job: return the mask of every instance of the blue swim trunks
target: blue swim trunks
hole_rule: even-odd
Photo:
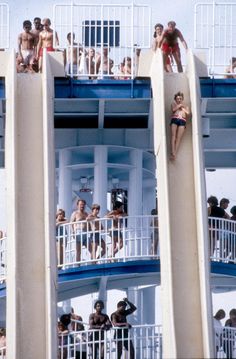
[[[178,126],[182,126],[186,127],[186,121],[182,119],[178,118],[172,118],[170,124],[170,125],[174,124]]]

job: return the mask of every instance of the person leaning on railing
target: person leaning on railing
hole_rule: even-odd
[[[224,209],[218,206],[218,199],[214,196],[210,196],[207,200],[208,205],[209,203],[208,212],[208,217],[220,218],[224,218],[225,214],[225,213]],[[219,238],[219,236],[217,236],[219,227],[219,221],[212,219],[209,218],[209,228],[210,234],[209,232],[210,242],[210,255],[213,255],[215,250],[216,242]]]
[[[111,218],[112,220],[112,227],[110,231],[111,236],[112,240],[112,258],[114,257],[117,252],[123,248],[123,243],[122,228],[124,225],[124,219],[121,217],[126,217],[127,215],[124,211],[124,206],[122,202],[120,202],[116,201],[115,204],[114,209],[108,213],[105,217],[106,218]]]
[[[105,346],[104,339],[104,335],[105,331],[109,330],[112,326],[111,322],[107,314],[106,314],[102,312],[104,308],[104,302],[101,300],[97,300],[94,305],[95,313],[90,314],[89,318],[89,322],[90,328],[96,330],[90,332],[90,337],[89,337],[93,355],[92,356],[93,359],[104,359],[105,354],[104,352]]]

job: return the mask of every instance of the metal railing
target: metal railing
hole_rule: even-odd
[[[215,358],[236,358],[236,328],[228,327],[222,327],[222,329],[216,328],[215,329]]]
[[[219,218],[209,217],[208,221],[209,225],[210,256],[211,260],[227,262],[236,263],[236,221],[228,220],[223,218]]]
[[[7,359],[6,352],[6,346],[2,347],[0,349],[0,359]]]
[[[151,40],[150,36],[151,32],[151,12],[150,7],[146,5],[123,4],[111,4],[95,5],[84,4],[76,5],[72,3],[70,5],[60,4],[54,5],[53,14],[54,31],[58,33],[59,45],[54,42],[54,47],[60,49],[64,49],[66,68],[66,72],[68,76],[80,79],[99,78],[133,78],[137,72],[139,49],[150,48]],[[123,61],[127,56],[131,60],[129,64],[125,61],[124,72],[121,65]],[[67,34],[73,34],[68,42],[67,38]]]
[[[112,328],[108,330],[86,330],[75,332],[70,332],[67,334],[59,334],[58,338],[59,343],[58,352],[58,359],[98,359],[107,358],[114,359],[118,358],[118,351],[121,350],[124,358],[141,359],[157,359],[161,358],[162,348],[162,327],[159,325],[135,325],[130,328]]]
[[[56,228],[57,253],[58,259],[58,267],[63,269],[73,267],[79,265],[85,265],[99,263],[108,263],[120,261],[124,262],[132,260],[146,260],[159,259],[159,245],[158,222],[158,216],[134,216],[122,217],[116,222],[108,218],[102,218],[95,221],[84,221],[62,224]],[[225,219],[209,217],[209,237],[210,259],[214,261],[218,261],[226,263],[236,263],[236,221]],[[6,237],[0,239],[0,283],[6,279]]]
[[[205,50],[208,56],[208,63],[209,75],[215,76],[216,75],[224,76],[236,75],[233,71],[232,64],[232,57],[236,57],[236,24],[235,20],[236,16],[236,2],[218,2],[215,1],[207,3],[198,3],[195,5],[194,28],[194,48]]]
[[[0,3],[0,50],[8,49],[9,47],[9,41],[10,37],[9,28],[9,5],[6,3]]]
[[[158,227],[157,216],[130,216],[126,217],[121,217],[117,220],[105,218],[89,221],[81,221],[59,225],[56,230],[58,261],[58,267],[65,268],[80,264],[107,263],[121,261],[148,259],[158,259]]]

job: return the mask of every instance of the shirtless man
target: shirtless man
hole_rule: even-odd
[[[114,258],[116,253],[121,249],[123,248],[123,243],[122,228],[124,225],[124,221],[123,217],[127,216],[127,215],[124,211],[123,203],[119,202],[115,202],[114,210],[110,211],[106,216],[106,218],[110,218],[113,219],[112,224],[111,232],[112,244],[112,258]]]
[[[104,359],[104,332],[105,330],[109,330],[112,326],[111,322],[107,314],[103,313],[102,311],[104,308],[104,304],[102,300],[97,300],[94,305],[95,313],[90,314],[89,319],[90,330],[91,329],[97,329],[97,331],[95,331],[91,332],[92,348],[93,353],[92,358],[95,359]]]
[[[88,51],[86,58],[87,67],[88,71],[89,76],[90,74],[89,78],[92,79],[95,77],[91,76],[95,74],[95,50],[94,48],[90,48]]]
[[[124,298],[123,301],[118,302],[117,305],[117,309],[111,316],[111,321],[114,327],[119,327],[123,329],[116,329],[115,337],[117,341],[117,359],[121,358],[123,346],[129,352],[129,356],[128,354],[129,359],[134,359],[135,356],[133,344],[131,339],[129,339],[129,330],[131,326],[127,321],[127,316],[131,314],[136,311],[136,307],[133,303],[129,302],[127,298]],[[126,310],[126,308],[127,304],[128,304],[130,308]]]
[[[22,64],[20,65],[24,68],[24,72],[34,72],[32,68],[33,61],[34,61],[36,45],[35,41],[35,37],[31,30],[32,29],[32,25],[30,21],[26,19],[23,23],[23,27],[24,31],[18,35],[18,53],[17,64]],[[18,71],[21,72],[23,71]]]
[[[55,51],[55,49],[53,47],[53,31],[50,27],[51,23],[50,19],[46,18],[44,18],[42,23],[44,28],[39,34],[39,39],[37,47],[37,58],[39,61],[39,70],[41,73],[42,69],[42,63],[43,49],[45,48],[47,52]],[[59,44],[57,33],[55,33],[55,41],[56,45],[60,45]]]
[[[34,20],[34,29],[32,29],[32,32],[35,36],[35,40],[37,46],[39,39],[39,34],[43,29],[43,25],[41,23],[41,19],[39,17],[35,17]]]
[[[175,160],[178,149],[183,135],[186,127],[186,122],[188,118],[190,115],[190,111],[188,107],[183,103],[184,97],[183,92],[179,92],[174,95],[174,101],[171,106],[172,113],[170,126],[171,134],[171,154],[170,158],[171,160]]]
[[[103,230],[103,226],[99,220],[99,216],[98,216],[100,209],[100,205],[96,204],[92,204],[92,213],[89,214],[87,218],[87,222],[88,220],[90,225],[90,230],[92,231],[90,239],[89,248],[89,250],[91,254],[91,260],[96,259],[96,254],[98,246],[102,247],[101,248],[101,250],[100,257],[102,257],[105,253],[106,249],[106,245],[104,240],[101,235],[101,231]]]
[[[88,216],[88,214],[85,210],[86,202],[85,200],[79,199],[77,202],[77,210],[72,213],[70,220],[70,222],[77,222],[84,221],[81,223],[76,223],[72,225],[72,230],[76,235],[76,261],[79,262],[81,258],[82,245],[87,246],[88,240],[87,236],[88,230],[88,226],[86,220]]]
[[[162,24],[159,23],[155,25],[155,30],[153,36],[152,49],[154,52],[159,48],[159,44],[161,39],[164,28]],[[173,63],[173,61],[172,54],[171,54],[167,56],[166,61],[164,64],[165,71],[168,72],[173,72],[172,68],[171,63]]]
[[[34,20],[34,28],[31,32],[34,34],[35,38],[35,46],[37,46],[39,41],[39,34],[43,29],[43,25],[41,23],[41,18],[37,17],[35,17]],[[38,67],[38,61],[35,55],[35,58],[32,66],[34,71],[37,72],[38,72],[39,68]]]
[[[97,75],[98,73],[102,75],[111,75],[113,74],[112,70],[113,64],[114,66],[114,61],[110,58],[109,54],[109,50],[111,50],[107,47],[104,47],[103,50],[103,57],[100,53],[98,56],[96,60],[96,71]]]
[[[78,45],[75,41],[75,35],[73,32],[73,43],[71,40],[71,33],[68,33],[67,36],[68,45],[66,50],[65,59],[66,74],[69,75],[74,75],[78,73],[79,54],[79,50]],[[73,65],[71,67],[71,60]],[[71,51],[73,48],[73,52]]]
[[[183,72],[183,68],[182,67],[180,49],[178,43],[178,37],[182,43],[182,44],[186,50],[188,49],[187,44],[181,32],[176,28],[176,24],[174,21],[170,21],[169,23],[168,21],[168,27],[163,32],[160,39],[158,47],[162,49],[163,53],[163,58],[164,64],[166,63],[168,56],[172,54],[175,60],[177,66],[178,72]]]

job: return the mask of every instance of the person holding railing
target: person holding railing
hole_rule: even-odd
[[[70,31],[67,35],[67,36],[68,45],[64,53],[64,58],[65,70],[67,75],[76,75],[78,72],[79,54],[79,50],[78,45],[75,41],[75,35],[74,32],[72,35]]]
[[[86,219],[88,221],[90,225],[91,235],[89,241],[89,251],[91,254],[91,259],[94,260],[103,257],[106,251],[106,244],[103,238],[102,237],[101,232],[103,229],[103,225],[102,227],[101,221],[99,221],[100,217],[98,216],[100,209],[100,205],[96,204],[92,204],[92,213],[90,213]],[[101,251],[99,256],[97,258],[97,251],[98,247],[101,247]]]
[[[127,298],[122,299],[124,300],[118,302],[117,305],[117,309],[111,316],[111,320],[112,324],[115,328],[115,337],[117,345],[117,359],[120,359],[122,354],[123,346],[128,351],[129,355],[129,359],[134,359],[135,355],[134,347],[131,339],[130,338],[130,333],[129,329],[133,326],[127,322],[127,316],[135,312],[137,308],[134,304],[130,302]],[[129,309],[126,309],[127,305],[129,305]]]
[[[112,220],[112,227],[110,231],[111,236],[112,240],[112,258],[114,258],[116,253],[123,248],[123,240],[122,229],[124,226],[124,218],[122,218],[127,216],[127,215],[124,211],[124,207],[122,202],[120,202],[116,201],[115,204],[114,209],[108,213],[105,217],[106,218],[111,218]]]
[[[88,218],[88,213],[85,211],[86,201],[80,198],[77,202],[77,210],[74,211],[71,216],[70,221],[71,222],[77,222],[73,224],[72,225],[72,232],[75,233],[76,239],[76,262],[80,262],[81,258],[82,246],[86,246],[88,249],[88,242],[89,244],[88,237],[88,222],[86,222],[87,216]]]
[[[102,54],[98,54],[97,58],[96,59],[96,74],[98,74],[102,76],[105,75],[113,75],[113,71],[112,70],[114,63],[114,61],[110,58],[109,51],[110,53],[110,48],[106,46],[104,46],[102,52]]]
[[[97,300],[94,305],[95,313],[90,314],[89,318],[89,322],[90,328],[96,330],[90,332],[90,343],[92,350],[92,359],[104,359],[104,355],[105,355],[104,351],[105,347],[104,338],[104,331],[109,330],[112,326],[111,322],[107,314],[106,314],[102,312],[104,308],[104,302],[101,300]]]

